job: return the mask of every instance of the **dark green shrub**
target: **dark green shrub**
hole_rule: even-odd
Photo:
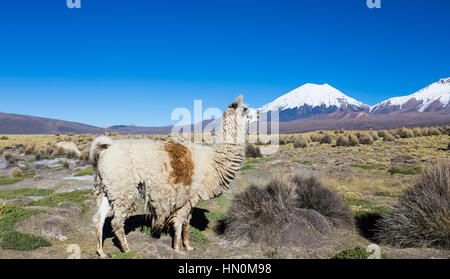
[[[10,231],[2,235],[2,241],[0,245],[4,249],[8,249],[22,251],[29,251],[34,250],[40,247],[49,247],[53,244],[44,238],[36,236],[31,234],[27,234],[14,231]]]
[[[421,167],[407,168],[409,169],[405,168],[393,167],[394,168],[390,168],[388,171],[391,175],[395,174],[412,175],[416,175],[422,172],[422,168]]]
[[[346,249],[338,253],[331,258],[333,259],[368,259],[368,258],[371,254],[366,251],[366,249],[359,247],[351,249]]]

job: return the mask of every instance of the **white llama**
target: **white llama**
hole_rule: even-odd
[[[109,214],[113,214],[112,227],[124,252],[129,251],[129,247],[124,233],[124,221],[135,208],[135,203],[140,195],[145,198],[147,209],[151,212],[153,230],[160,230],[169,225],[173,225],[174,231],[173,248],[179,251],[181,238],[187,250],[192,250],[189,240],[189,225],[192,209],[199,200],[207,200],[221,195],[240,168],[244,159],[245,139],[245,129],[251,113],[243,103],[242,96],[238,96],[233,103],[228,106],[222,118],[216,143],[213,147],[190,143],[180,143],[148,140],[113,140],[104,136],[96,138],[91,145],[90,157],[94,167],[95,183],[95,192],[97,196],[98,211],[93,218],[95,225],[97,237],[97,252],[101,257],[105,257],[102,247],[102,232],[105,219]]]

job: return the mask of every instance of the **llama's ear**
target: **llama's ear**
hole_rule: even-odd
[[[229,105],[229,108],[234,108],[235,110],[238,106],[239,107],[243,105],[243,96],[241,95],[239,95],[234,101],[233,103]]]

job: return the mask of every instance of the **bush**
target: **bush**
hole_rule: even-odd
[[[17,167],[13,168],[10,172],[10,176],[13,177],[21,177],[22,175],[22,170],[20,168]]]
[[[402,128],[398,133],[398,135],[402,138],[410,138],[414,137],[414,134],[412,130],[407,128]]]
[[[359,141],[357,137],[354,135],[349,135],[348,138],[348,145],[351,146],[355,146],[359,145]]]
[[[441,132],[436,128],[431,128],[429,134],[433,136],[437,136],[441,135]]]
[[[358,248],[350,249],[346,249],[338,253],[331,258],[333,259],[368,259],[368,258],[371,254],[361,247],[356,247]]]
[[[231,239],[246,239],[258,243],[267,243],[273,245],[277,245],[282,244],[284,232],[288,226],[290,217],[295,206],[295,191],[292,182],[287,182],[283,180],[272,180],[269,184],[264,187],[260,187],[252,185],[245,191],[237,194],[234,198],[225,218],[225,236]]]
[[[336,141],[336,145],[339,146],[347,146],[348,144],[348,140],[345,136],[341,135],[339,135]]]
[[[399,199],[398,203],[394,208],[390,214],[381,219],[379,223],[379,229],[377,233],[377,238],[382,244],[386,244],[398,247],[427,247],[450,248],[450,231],[449,227],[450,213],[450,161],[444,161],[436,164],[429,168],[414,182],[412,186],[403,191],[403,195]]]
[[[250,143],[249,142],[246,146],[245,155],[246,157],[253,158],[257,158],[262,156],[261,153],[260,149],[256,146]]]
[[[2,235],[2,239],[1,246],[4,249],[9,249],[21,251],[29,251],[34,250],[40,247],[48,247],[52,246],[52,243],[45,239],[31,234],[27,234],[14,231],[10,231]]]
[[[422,168],[420,167],[409,168],[405,168],[393,167],[394,168],[390,168],[388,171],[391,175],[396,174],[413,175],[414,175],[418,174],[422,172]]]
[[[332,142],[332,137],[329,135],[324,135],[320,140],[320,144],[331,144]]]
[[[295,149],[296,148],[303,148],[307,147],[307,140],[305,139],[301,136],[297,136],[295,139],[294,144],[293,143]]]
[[[70,165],[69,161],[66,159],[64,160],[62,166],[63,164],[63,168],[69,169]]]
[[[35,145],[27,145],[25,149],[25,155],[28,155],[33,154],[33,153],[35,149]]]
[[[89,151],[83,151],[80,156],[80,160],[85,161],[89,161]]]
[[[6,136],[2,136],[0,139],[1,140],[7,140],[10,139]]]
[[[336,193],[328,189],[315,177],[310,177],[296,176],[291,179],[295,183],[297,198],[297,207],[300,208],[312,209],[324,216],[336,227],[353,227],[353,217],[350,209]]]
[[[371,136],[369,134],[363,133],[361,135],[360,133],[359,139],[359,143],[362,144],[369,145],[373,144],[373,140]]]
[[[383,130],[381,130],[377,132],[378,136],[382,138],[384,138],[385,137],[387,133],[388,133],[390,132]]]
[[[420,137],[422,136],[422,132],[421,129],[417,128],[414,128],[412,131],[415,137]]]
[[[390,133],[388,132],[383,139],[383,141],[389,142],[393,142],[395,141],[395,137]]]
[[[59,137],[60,135],[61,134],[57,132],[56,131],[55,136]]]
[[[318,142],[322,139],[321,138],[318,134],[312,134],[310,137],[311,141],[314,142]]]
[[[3,155],[4,159],[7,161],[8,161],[13,157],[12,153],[7,151],[8,152],[4,152]]]
[[[370,134],[373,140],[376,141],[379,139],[378,133],[376,132],[371,132]]]
[[[426,127],[425,127],[421,129],[421,132],[422,136],[429,136],[430,134],[430,129]]]
[[[290,179],[274,179],[263,187],[252,185],[245,191],[240,193],[235,196],[224,220],[225,229],[224,233],[227,238],[234,239],[247,239],[254,242],[277,246],[302,243],[306,245],[328,231],[331,223],[336,226],[346,227],[353,223],[352,215],[348,207],[339,199],[337,195],[323,187],[315,178],[305,178],[297,176]]]

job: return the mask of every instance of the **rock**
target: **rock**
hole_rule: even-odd
[[[303,208],[295,211],[291,216],[291,220],[281,236],[280,240],[284,247],[291,245],[310,249],[320,247],[324,244],[320,241],[324,239],[327,233],[331,231],[331,227],[326,218],[314,210],[310,209],[303,209]]]
[[[87,200],[83,202],[84,205],[90,208],[96,208],[97,206],[96,202],[93,200]]]
[[[44,214],[40,214],[34,215],[27,219],[23,221],[16,223],[15,228],[17,231],[25,233],[38,234],[40,233],[42,224],[49,218],[53,216],[46,214],[42,213]]]
[[[82,208],[78,205],[73,203],[67,202],[63,202],[59,204],[59,206],[56,211],[58,212],[58,215],[61,215],[65,217],[72,218],[78,218],[82,217],[83,212]]]
[[[32,179],[35,181],[39,181],[44,179],[45,178],[41,175],[37,175]]]
[[[54,239],[58,239],[63,241],[67,239],[65,235],[69,233],[71,231],[70,226],[66,218],[64,218],[60,216],[53,216],[44,221],[41,227],[41,235],[45,237],[45,238]]]
[[[58,239],[63,241],[67,239],[66,235],[72,231],[67,219],[60,216],[53,216],[46,214],[36,214],[25,220],[16,224],[15,229],[20,232],[24,233],[28,233],[32,234],[39,235],[48,239]]]

